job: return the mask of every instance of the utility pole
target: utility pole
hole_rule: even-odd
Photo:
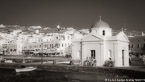
[[[40,49],[42,49],[41,60],[41,64],[43,64],[43,43],[41,43],[42,48]]]
[[[82,38],[80,43],[81,51],[80,49],[81,58],[81,66],[83,64],[82,61]]]
[[[43,64],[43,52],[44,54],[43,49],[43,44],[44,46],[43,42],[43,40],[41,44],[42,48],[41,46],[42,51],[41,60],[41,64]],[[46,34],[45,30],[44,32],[44,35],[43,36],[47,35]],[[42,39],[43,39],[43,38],[42,37]]]

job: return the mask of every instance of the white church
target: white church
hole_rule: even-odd
[[[95,66],[102,66],[106,63],[104,62],[108,60],[111,58],[111,59],[114,63],[114,66],[117,67],[125,67],[129,66],[129,50],[128,48],[129,42],[128,38],[123,31],[114,36],[112,34],[112,28],[110,28],[110,26],[100,18],[100,20],[95,23],[91,28],[91,32],[87,35],[84,36],[80,38],[77,38],[73,39],[72,46],[72,59],[75,60],[80,60],[82,65],[83,65],[83,62],[88,58],[94,58],[96,61]]]

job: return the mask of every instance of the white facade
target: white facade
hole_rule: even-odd
[[[11,43],[9,44],[3,44],[3,47],[4,55],[22,55],[22,51],[23,43]]]
[[[61,33],[50,33],[48,34],[47,34],[43,36],[34,36],[30,38],[29,38],[28,42],[24,44],[23,49],[23,51],[27,51],[31,52],[30,51],[34,53],[44,53],[50,55],[48,54],[59,53],[60,56],[65,56],[66,54],[70,54],[71,49],[70,51],[71,46],[70,48],[71,44],[71,36],[69,34]]]
[[[89,58],[94,58],[97,62],[96,61],[96,66],[103,66],[105,63],[105,61],[109,60],[110,57],[114,63],[114,64],[116,67],[129,66],[128,43],[129,41],[127,37],[124,33],[125,32],[120,32],[118,35],[114,36],[112,36],[112,30],[107,23],[101,20],[97,22],[96,22],[91,29],[91,33],[88,34],[83,37],[78,39],[74,39],[72,43],[72,56],[73,60],[81,60],[82,64],[83,64],[86,59]]]

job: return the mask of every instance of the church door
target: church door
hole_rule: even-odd
[[[123,49],[122,51],[122,64],[124,67],[124,55],[125,51]]]

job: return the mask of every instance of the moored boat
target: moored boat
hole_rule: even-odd
[[[23,68],[16,68],[15,71],[18,72],[27,72],[32,71],[37,69],[37,67],[27,67]]]

